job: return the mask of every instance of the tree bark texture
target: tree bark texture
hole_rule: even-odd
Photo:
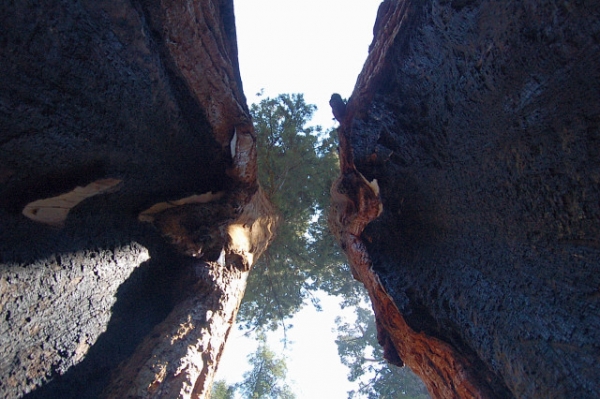
[[[369,289],[378,323],[380,340],[391,363],[408,365],[422,377],[433,397],[544,398],[591,398],[600,396],[600,100],[600,7],[597,2],[521,1],[386,1],[380,7],[370,52],[340,126],[341,175],[332,190],[333,208],[330,224],[350,260],[354,274]]]
[[[223,0],[175,1],[24,1],[0,4],[0,256],[0,347],[4,355],[0,364],[0,396],[8,398],[206,397],[218,360],[236,313],[251,265],[269,243],[277,218],[257,183],[255,137],[239,74],[232,1]]]

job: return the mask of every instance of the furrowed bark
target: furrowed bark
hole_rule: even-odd
[[[255,137],[239,73],[232,1],[124,1],[10,2],[1,5],[0,88],[0,301],[4,314],[1,322],[3,351],[1,395],[5,397],[196,397],[208,397],[215,369],[244,292],[247,273],[271,240],[278,219],[257,182]]]
[[[390,362],[409,365],[424,381],[433,397],[596,397],[600,391],[598,361],[598,318],[600,195],[597,184],[600,167],[598,148],[600,107],[597,98],[599,77],[598,6],[590,3],[459,1],[385,1],[380,7],[373,44],[340,126],[341,176],[333,188],[331,225],[350,261],[355,277],[365,284],[373,302],[381,343]]]

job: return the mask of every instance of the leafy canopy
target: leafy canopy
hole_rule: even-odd
[[[357,306],[357,323],[348,323],[338,318],[338,350],[342,363],[350,368],[348,380],[358,382],[358,389],[349,392],[349,398],[406,398],[423,399],[429,396],[418,378],[407,369],[388,365],[383,359],[383,353],[376,339],[376,330],[372,312],[359,305],[366,295],[361,285],[354,281],[346,260],[328,229],[327,220],[330,187],[339,173],[336,131],[323,131],[320,126],[308,126],[316,107],[305,102],[302,94],[283,94],[273,98],[266,98],[251,107],[257,138],[259,180],[265,192],[281,214],[282,221],[275,240],[255,265],[250,274],[245,296],[238,315],[238,320],[243,328],[255,332],[261,342],[257,351],[249,359],[253,369],[244,375],[244,381],[232,387],[218,381],[214,395],[219,399],[231,399],[233,391],[241,392],[244,398],[293,398],[292,393],[285,383],[285,361],[275,356],[265,344],[263,330],[276,330],[281,325],[285,329],[291,327],[286,322],[310,299],[318,309],[318,302],[312,296],[317,289],[343,298],[343,306]]]
[[[244,380],[240,383],[236,385],[236,390],[239,390],[244,398],[253,399],[294,399],[295,396],[290,388],[285,382],[287,370],[285,359],[278,357],[267,345],[264,333],[259,336],[260,343],[255,353],[249,355],[249,363],[252,364],[252,369],[244,374]]]
[[[212,389],[211,398],[216,399],[236,399],[236,391],[245,399],[296,399],[295,395],[287,384],[285,383],[287,371],[287,367],[285,359],[276,355],[267,345],[265,334],[258,334],[259,345],[256,351],[248,356],[248,362],[253,366],[250,370],[244,373],[244,380],[233,385],[229,385],[223,380],[216,381]]]
[[[286,321],[299,311],[307,299],[318,305],[312,294],[315,290],[322,289],[331,295],[346,295],[351,303],[357,284],[352,279],[349,269],[327,226],[327,211],[329,204],[329,190],[339,171],[335,131],[324,132],[320,126],[308,126],[316,107],[305,102],[302,94],[282,94],[275,98],[266,98],[250,107],[257,135],[258,163],[259,180],[266,194],[281,214],[282,221],[274,242],[258,261],[250,275],[245,297],[237,319],[244,328],[252,330],[269,329],[274,330],[281,325],[288,328]]]
[[[225,380],[217,380],[213,385],[211,395],[210,397],[213,399],[235,399],[235,386],[229,386]]]

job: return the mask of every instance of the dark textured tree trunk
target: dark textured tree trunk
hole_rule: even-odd
[[[600,128],[600,8],[597,2],[519,1],[385,1],[380,9],[370,54],[351,98],[340,129],[342,174],[333,190],[334,208],[331,224],[350,259],[356,276],[369,288],[378,321],[380,341],[392,363],[406,363],[422,377],[434,397],[592,398],[600,396]]]
[[[268,242],[275,219],[256,182],[255,142],[238,72],[232,2],[228,1],[6,1],[0,7],[0,295],[1,396],[6,397],[202,397],[206,393],[242,293],[249,268]],[[595,2],[385,1],[379,12],[371,53],[341,122],[342,176],[333,190],[334,209],[332,225],[352,263],[353,272],[368,287],[378,319],[379,337],[391,362],[409,364],[425,381],[436,397],[599,397],[600,310],[600,102],[600,12]]]
[[[251,264],[268,245],[276,219],[256,180],[255,138],[239,76],[232,1],[83,1],[4,2],[0,7],[0,249],[1,362],[0,397],[86,398],[102,396],[119,397],[205,397],[222,349],[236,314]]]

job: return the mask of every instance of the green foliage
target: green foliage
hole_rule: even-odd
[[[240,392],[245,399],[294,399],[295,396],[285,381],[287,370],[285,359],[277,357],[275,353],[266,345],[266,339],[263,333],[259,337],[260,343],[255,353],[249,355],[248,360],[252,365],[252,369],[244,374],[244,380],[240,383],[235,385],[235,389]]]
[[[376,329],[372,312],[360,305],[366,296],[363,287],[354,281],[345,257],[329,231],[327,221],[330,187],[339,173],[336,130],[324,132],[320,127],[307,126],[316,107],[305,102],[301,94],[284,94],[274,98],[266,98],[251,107],[257,138],[259,179],[265,192],[281,214],[282,221],[275,240],[259,260],[250,274],[245,296],[237,318],[243,328],[256,332],[261,342],[256,352],[249,357],[253,369],[244,374],[244,381],[232,387],[219,386],[219,399],[230,398],[233,389],[250,399],[295,397],[284,382],[286,373],[285,360],[277,357],[265,344],[263,330],[274,330],[281,326],[288,328],[287,322],[308,300],[312,300],[312,291],[321,290],[343,298],[343,306],[354,306],[357,310],[357,322],[350,324],[338,319],[338,350],[342,363],[349,367],[349,380],[358,382],[358,389],[348,393],[350,398],[404,398],[425,399],[428,395],[421,381],[407,369],[388,365],[383,359],[383,354],[376,338]],[[318,308],[318,302],[313,300],[314,305]]]
[[[400,368],[388,364],[383,358],[383,351],[377,341],[377,332],[373,312],[365,307],[357,306],[357,318],[355,323],[346,323],[338,317],[336,321],[338,331],[337,346],[342,363],[351,369],[347,378],[351,381],[358,381],[359,388],[348,393],[348,399],[366,398],[371,399],[424,399],[429,398],[427,391],[421,380],[406,367]]]
[[[249,279],[245,297],[238,316],[238,321],[244,328],[253,330],[287,328],[286,320],[293,316],[307,300],[312,300],[312,292],[320,288],[333,295],[348,295],[348,303],[352,303],[353,293],[357,286],[341,253],[327,227],[327,211],[329,204],[329,191],[333,181],[339,173],[338,158],[335,131],[324,132],[320,127],[307,126],[316,107],[305,102],[302,94],[282,94],[275,98],[266,98],[251,107],[257,138],[259,180],[265,192],[281,214],[282,221],[274,241],[254,267]],[[318,302],[312,301],[318,308]]]
[[[219,380],[214,383],[212,388],[211,397],[213,399],[235,399],[235,386],[230,386],[223,380]]]

